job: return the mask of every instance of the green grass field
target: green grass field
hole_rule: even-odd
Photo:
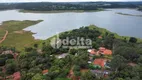
[[[4,30],[0,28],[0,40],[1,40],[5,33],[5,30]]]
[[[7,37],[0,45],[1,46],[5,46],[16,47],[17,50],[21,50],[25,47],[29,47],[28,46],[33,44],[36,43],[40,42],[39,40],[35,40],[32,36],[33,33],[32,32],[24,31],[23,29],[30,26],[40,23],[42,20],[32,21],[27,20],[23,21],[15,21],[11,20],[13,21],[6,21],[1,24],[3,25],[0,25],[0,32],[1,36],[0,34],[0,39],[4,36],[5,32],[6,29],[9,33],[7,36]]]

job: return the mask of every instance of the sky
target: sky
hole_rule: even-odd
[[[47,1],[50,2],[77,2],[90,1],[142,1],[142,0],[0,0],[0,2],[42,2],[40,1],[47,2]]]

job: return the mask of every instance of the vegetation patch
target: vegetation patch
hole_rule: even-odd
[[[15,47],[19,50],[23,49],[23,48],[32,44],[38,42],[38,40],[35,40],[32,36],[33,33],[32,32],[24,31],[22,30],[25,28],[29,26],[37,24],[43,20],[33,21],[26,20],[24,21],[16,21],[10,20],[12,21],[6,21],[1,24],[3,25],[0,25],[0,35],[1,33],[0,37],[1,39],[4,35],[5,34],[5,30],[7,30],[9,32],[6,38],[0,45],[1,46],[6,46]]]

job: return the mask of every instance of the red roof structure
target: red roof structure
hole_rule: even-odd
[[[112,55],[112,51],[108,49],[107,48],[104,52],[103,51],[104,55]]]
[[[13,75],[14,79],[13,77],[13,80],[20,80],[21,76],[20,77],[20,72],[15,72]]]
[[[43,70],[42,73],[44,75],[48,73],[48,70]]]
[[[107,59],[95,59],[94,62],[95,65],[98,65],[102,67],[103,68],[104,68],[106,60]]]
[[[100,47],[99,50],[99,52],[105,55],[112,55],[112,51],[103,47]]]
[[[102,39],[102,36],[98,36],[99,39]]]

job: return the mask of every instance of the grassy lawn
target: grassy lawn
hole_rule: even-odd
[[[39,40],[35,40],[32,36],[33,33],[32,32],[24,31],[23,29],[29,26],[31,26],[37,24],[43,20],[33,21],[26,20],[24,21],[15,21],[11,20],[13,21],[6,21],[1,24],[3,25],[0,25],[0,35],[1,33],[0,38],[2,38],[4,36],[5,32],[6,29],[9,33],[7,37],[0,45],[1,46],[7,46],[16,47],[17,50],[21,50],[25,47],[27,47],[35,43],[37,43],[41,41]]]
[[[1,40],[5,33],[5,30],[4,30],[0,28],[0,40]]]

